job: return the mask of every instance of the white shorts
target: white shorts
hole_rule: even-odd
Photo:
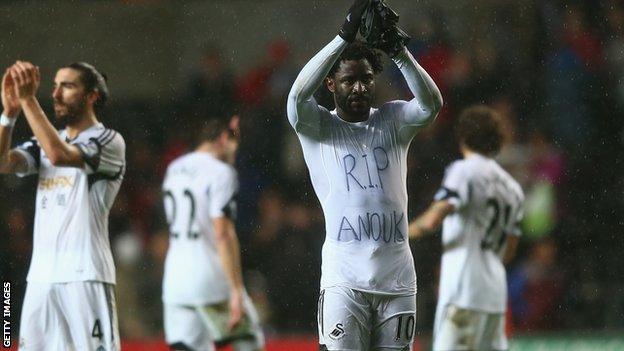
[[[437,311],[435,324],[433,350],[437,351],[458,350],[508,350],[508,345],[507,338],[505,332],[505,316],[501,313],[490,313],[460,308],[453,305],[446,305],[442,311]]]
[[[318,320],[319,344],[328,350],[355,351],[378,350],[411,350],[415,330],[416,312],[416,295],[404,296],[378,294],[359,291],[344,287],[332,287],[321,291],[318,306]]]
[[[44,283],[28,282],[21,315],[19,350],[43,350],[47,351],[62,350],[115,351],[120,350],[120,343],[113,285],[101,282],[88,281],[84,282],[56,283]]]
[[[232,331],[227,331],[227,324],[229,319],[228,306],[228,301],[219,304],[200,306],[190,306],[171,304],[164,304],[164,326],[167,345],[182,345],[196,351],[214,350],[213,342],[218,346],[233,343],[237,349],[258,350],[264,348],[264,337],[259,322],[258,315],[248,295],[243,294],[243,304],[245,315],[244,320]]]

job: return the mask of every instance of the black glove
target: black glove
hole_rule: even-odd
[[[353,42],[355,39],[359,28],[362,21],[362,16],[369,6],[370,0],[355,0],[350,8],[343,25],[339,32],[339,34],[345,41],[349,42]]]
[[[365,39],[368,45],[376,49],[384,51],[388,56],[393,57],[397,55],[409,41],[410,37],[402,30],[397,25],[399,18],[398,14],[394,11],[382,0],[372,0],[372,3],[362,18],[362,23],[360,27],[360,32]]]

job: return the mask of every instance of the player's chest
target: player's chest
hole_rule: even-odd
[[[397,145],[388,137],[378,133],[372,135],[366,134],[359,138],[353,134],[351,139],[347,138],[339,138],[337,143],[329,144],[324,144],[322,152],[323,163],[331,182],[350,193],[354,191],[379,191],[383,190],[389,179],[397,176],[400,169],[401,152]]]
[[[41,162],[37,187],[37,197],[38,207],[43,210],[54,208],[64,208],[70,203],[76,192],[81,187],[84,182],[85,173],[81,169],[68,167],[57,167],[52,165],[48,159],[42,157]]]
[[[371,152],[370,150],[381,148],[388,150],[398,147],[398,140],[397,133],[394,127],[391,123],[383,123],[378,120],[365,125],[354,125],[336,121],[326,126],[324,134],[324,144],[328,145],[338,152],[355,154],[356,153],[362,154]]]

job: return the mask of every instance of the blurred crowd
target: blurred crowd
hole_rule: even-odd
[[[527,199],[520,252],[508,270],[513,329],[528,332],[568,329],[624,329],[624,264],[623,253],[624,167],[624,8],[617,2],[538,1],[526,8],[497,5],[459,37],[447,31],[442,13],[425,13],[407,30],[413,37],[408,47],[440,87],[446,105],[436,121],[413,140],[409,156],[408,185],[410,218],[426,208],[440,184],[446,165],[460,156],[453,135],[454,119],[463,108],[475,103],[488,103],[504,116],[505,147],[497,160],[522,184]],[[324,224],[319,204],[313,192],[297,139],[285,116],[286,97],[294,79],[311,54],[294,52],[287,37],[274,40],[250,71],[236,75],[218,45],[206,44],[196,72],[189,72],[186,88],[171,98],[146,101],[112,101],[102,121],[123,134],[127,144],[128,170],[110,217],[111,241],[118,272],[117,293],[121,332],[128,339],[159,335],[162,331],[161,280],[168,241],[160,190],[163,174],[170,160],[194,148],[193,133],[208,119],[240,115],[242,139],[237,164],[240,180],[238,227],[246,285],[269,331],[315,333],[321,247],[324,239]],[[0,275],[13,283],[15,306],[20,305],[31,251],[35,178],[0,177],[0,231],[4,244],[0,248]],[[432,328],[440,250],[439,235],[411,243],[418,275],[418,329],[427,332]],[[378,104],[391,99],[412,98],[399,72],[388,58],[378,85]],[[331,95],[322,87],[316,100],[332,109]],[[31,133],[21,125],[13,139],[20,141]]]

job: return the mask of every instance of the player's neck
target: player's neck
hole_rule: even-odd
[[[88,113],[88,114],[74,123],[66,125],[66,134],[69,139],[73,139],[77,137],[81,132],[99,123],[94,113]]]
[[[460,150],[464,159],[468,159],[469,158],[480,154],[470,149],[463,145],[461,145],[460,148]]]
[[[336,110],[338,116],[343,120],[347,122],[352,123],[362,122],[368,120],[370,113],[370,109],[367,113],[359,115],[351,114],[346,112],[339,107],[337,107]]]
[[[197,152],[201,152],[209,154],[213,157],[224,162],[231,164],[231,160],[229,160],[225,152],[220,148],[216,145],[212,143],[205,142],[201,144],[194,150]]]

